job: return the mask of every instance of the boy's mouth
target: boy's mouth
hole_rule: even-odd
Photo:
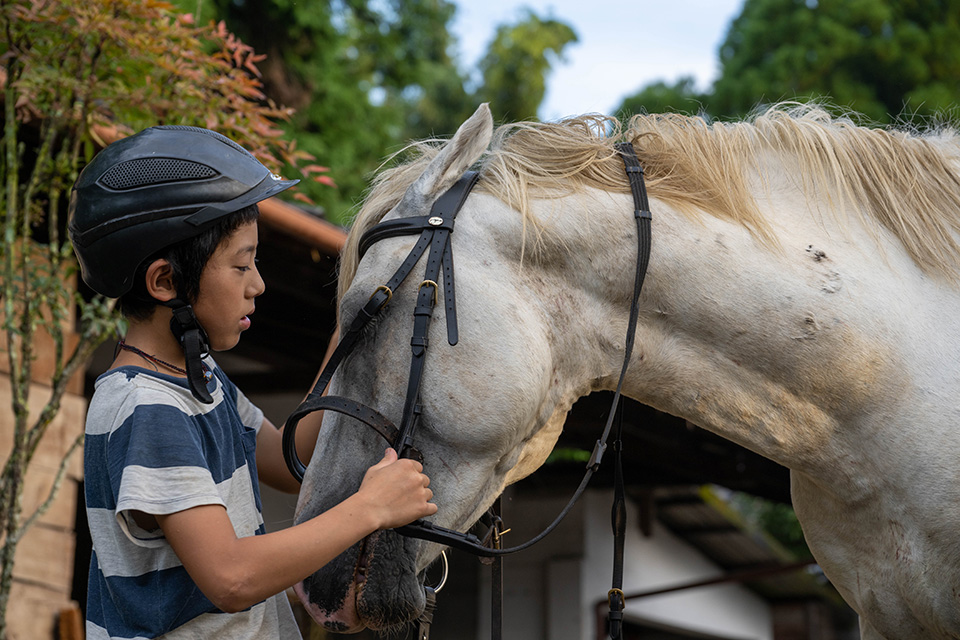
[[[243,317],[240,321],[240,326],[242,331],[249,329],[251,325],[251,321],[248,315]]]

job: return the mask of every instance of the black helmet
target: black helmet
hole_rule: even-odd
[[[206,129],[183,126],[156,126],[111,144],[96,156],[82,171],[71,194],[69,231],[81,268],[83,280],[95,291],[109,297],[118,297],[130,290],[137,267],[147,258],[159,250],[201,233],[216,219],[272,196],[296,184],[273,174],[250,153],[223,135]]]

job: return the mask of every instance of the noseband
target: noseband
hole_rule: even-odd
[[[340,412],[362,422],[380,434],[402,456],[423,461],[423,456],[412,444],[421,412],[420,387],[428,341],[427,335],[438,296],[440,271],[443,271],[443,292],[448,343],[453,347],[458,341],[452,248],[450,240],[456,216],[478,179],[478,173],[470,171],[465,174],[435,202],[428,216],[404,218],[379,223],[361,237],[359,245],[360,258],[375,243],[386,238],[420,233],[417,242],[395,273],[386,283],[378,286],[351,322],[309,395],[287,419],[282,437],[285,461],[292,475],[301,482],[307,469],[297,455],[295,444],[295,429],[303,417],[317,410]],[[425,273],[419,286],[414,318],[410,372],[400,427],[371,407],[349,398],[322,395],[339,365],[353,351],[365,328],[382,311],[428,249]],[[507,548],[486,544],[474,535],[441,527],[420,519],[395,530],[400,534],[458,548],[483,557],[496,557],[526,549],[542,539],[558,525],[584,491],[590,479],[599,467],[620,401],[622,386],[632,353],[639,311],[639,297],[649,261],[651,242],[651,216],[641,168],[630,142],[616,145],[622,158],[633,195],[638,236],[638,253],[623,364],[610,412],[601,438],[597,441],[580,485],[556,519],[537,536],[518,546]],[[621,487],[614,509],[615,530],[619,528],[621,539],[624,507]],[[621,597],[615,568],[615,589]],[[619,451],[619,432],[614,450]]]

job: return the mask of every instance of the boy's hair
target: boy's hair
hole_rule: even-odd
[[[219,245],[241,226],[257,220],[259,213],[257,205],[253,204],[218,219],[206,230],[200,234],[164,248],[149,257],[140,264],[136,271],[132,288],[118,299],[117,304],[124,317],[135,320],[145,320],[150,318],[159,302],[147,293],[145,280],[147,268],[158,259],[166,259],[171,266],[173,283],[179,298],[189,304],[194,304],[198,298],[201,274],[211,256]]]

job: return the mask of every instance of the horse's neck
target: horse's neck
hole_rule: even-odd
[[[654,201],[653,251],[642,301],[637,343],[624,391],[633,398],[704,427],[797,470],[838,475],[835,481],[857,484],[856,472],[839,463],[871,439],[887,439],[887,429],[904,430],[920,411],[936,411],[916,391],[935,384],[938,395],[957,393],[960,376],[952,354],[960,343],[960,303],[954,290],[941,293],[892,243],[882,255],[869,235],[855,227],[841,230],[815,223],[802,207],[778,213],[778,248],[762,248],[745,228],[706,216],[698,222]],[[587,256],[569,258],[567,308],[555,315],[559,358],[574,380],[570,388],[612,388],[619,373],[636,249],[629,197],[603,196],[607,207],[592,206],[589,221],[564,228],[564,249]],[[931,321],[946,308],[950,320]],[[956,417],[941,416],[951,427]]]

